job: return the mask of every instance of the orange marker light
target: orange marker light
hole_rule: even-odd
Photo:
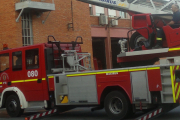
[[[8,48],[8,44],[3,44],[3,50],[9,49]]]

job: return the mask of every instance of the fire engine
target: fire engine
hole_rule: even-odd
[[[6,49],[0,52],[0,107],[6,109],[9,116],[14,117],[20,116],[26,108],[41,106],[48,110],[57,107],[60,112],[80,106],[93,106],[92,111],[104,108],[108,116],[112,119],[123,119],[132,115],[137,111],[145,111],[145,114],[135,119],[139,120],[144,119],[149,119],[159,115],[179,106],[180,94],[180,62],[179,33],[179,28],[173,29],[169,26],[162,27],[164,28],[166,36],[166,41],[162,49],[151,49],[154,43],[152,41],[155,35],[156,26],[161,27],[163,23],[167,23],[168,19],[162,21],[163,16],[160,17],[156,15],[146,14],[135,14],[132,18],[133,27],[136,31],[129,41],[125,40],[120,41],[122,47],[122,51],[117,57],[117,62],[122,63],[122,68],[116,69],[96,70],[92,70],[91,65],[91,55],[88,53],[83,53],[80,46],[83,42],[83,38],[79,36],[75,41],[69,42],[64,42],[56,41],[53,36],[48,36],[48,41],[49,42],[35,45],[12,49],[8,49],[5,44]],[[56,112],[56,109],[37,115],[28,117],[27,119],[33,119],[55,112]],[[135,46],[139,46],[140,50],[138,51],[133,51]],[[125,43],[128,42],[129,49],[125,48]],[[89,0],[89,3],[96,3],[95,0]],[[101,5],[107,6],[107,2]],[[98,4],[104,1],[98,1],[97,4]],[[108,6],[112,9],[112,4]],[[121,9],[126,5],[122,5]],[[50,40],[51,37],[55,40]],[[128,5],[131,3],[125,3]]]
[[[89,53],[81,53],[80,44],[84,43],[80,37],[81,41],[80,42],[76,41],[69,43],[65,43],[57,41],[48,41],[48,43],[35,45],[12,49],[7,49],[0,52],[0,59],[1,63],[0,72],[0,84],[1,99],[0,104],[1,108],[6,108],[8,113],[12,117],[16,117],[21,115],[26,108],[38,106],[45,107],[46,109],[50,109],[56,106],[61,110],[65,110],[80,106],[95,106],[94,110],[105,108],[108,115],[113,119],[122,119],[136,112],[136,110],[148,110],[155,109],[156,111],[148,115],[149,118],[166,111],[170,110],[179,105],[180,94],[179,90],[180,74],[179,66],[180,66],[179,48],[167,48],[155,50],[148,50],[143,54],[155,54],[156,52],[164,54],[173,54],[173,57],[165,57],[157,62],[156,65],[151,65],[104,70],[91,70],[91,62]],[[135,50],[134,54],[138,54],[140,52]],[[127,52],[128,55],[131,52]]]

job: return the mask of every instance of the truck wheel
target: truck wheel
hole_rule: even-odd
[[[10,95],[7,99],[6,103],[6,107],[7,113],[8,113],[10,117],[18,117],[22,115],[24,111],[24,109],[21,109],[20,104],[19,98],[15,95]]]
[[[141,46],[141,42],[144,41],[148,40],[140,34],[141,33],[136,32],[134,33],[133,34],[130,39],[130,43],[128,44],[130,44],[130,48],[133,49],[136,47],[134,46]]]
[[[112,92],[111,92],[106,96],[104,104],[105,110],[107,114],[110,118],[114,120],[116,119],[120,120],[124,118],[128,115],[130,107],[130,105],[129,101],[123,93],[118,91],[114,91]]]

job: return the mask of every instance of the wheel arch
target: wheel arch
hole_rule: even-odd
[[[18,96],[22,110],[23,109],[28,107],[28,102],[27,102],[25,97],[21,90],[16,87],[10,87],[5,89],[4,89],[1,96],[3,96],[1,98],[2,100],[0,102],[0,107],[4,107],[5,106],[5,102],[8,96],[13,94]]]
[[[132,103],[131,98],[130,100],[130,95],[128,94],[126,90],[124,90],[124,88],[120,86],[107,86],[103,91],[100,98],[100,104],[103,105],[104,103],[105,98],[110,92],[115,91],[120,91],[126,96],[130,103]]]

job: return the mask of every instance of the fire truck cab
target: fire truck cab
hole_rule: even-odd
[[[70,65],[66,62],[62,64],[63,61],[60,56],[64,50],[73,50],[77,52],[81,52],[81,48],[79,44],[82,44],[82,41],[77,43],[77,40],[73,42],[55,42],[57,41],[52,42],[48,40],[48,43],[39,44],[35,45],[12,49],[7,49],[0,52],[0,108],[6,108],[9,115],[13,117],[20,116],[25,108],[36,106],[46,107],[47,108],[49,103],[46,101],[50,101],[51,92],[50,94],[51,89],[48,84],[47,74],[56,73],[51,69],[62,68],[64,64],[65,66],[64,68],[71,70]],[[67,56],[65,56],[64,59],[67,59]],[[68,60],[72,60],[70,57]],[[47,38],[52,37],[51,35]],[[62,70],[58,71],[59,72]]]

